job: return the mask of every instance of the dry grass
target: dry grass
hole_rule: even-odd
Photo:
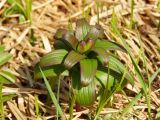
[[[34,65],[38,62],[41,56],[50,51],[53,47],[54,41],[53,36],[57,28],[64,28],[68,27],[68,21],[70,20],[74,27],[76,19],[83,17],[83,13],[89,11],[89,14],[85,16],[89,19],[91,24],[95,24],[97,22],[97,18],[96,1],[88,0],[84,6],[84,1],[80,0],[33,0],[33,8],[32,12],[33,22],[31,26],[28,21],[19,25],[18,18],[19,14],[13,15],[8,18],[2,17],[4,10],[9,7],[6,3],[6,0],[0,0],[0,44],[5,44],[7,50],[13,55],[13,59],[6,65],[3,68],[9,67],[12,72],[17,76],[17,82],[18,86],[12,85],[3,87],[3,94],[7,94],[14,93],[18,95],[18,96],[11,100],[5,103],[4,107],[5,111],[5,115],[7,119],[14,120],[36,120],[35,109],[35,100],[34,95],[37,94],[46,98],[47,92],[42,81],[34,81],[32,78]],[[158,0],[135,0],[134,12],[133,19],[135,23],[137,28],[132,30],[127,27],[130,23],[130,3],[125,0],[99,0],[100,4],[99,16],[100,20],[100,25],[102,25],[105,30],[105,33],[108,39],[112,39],[119,43],[121,41],[111,30],[110,23],[113,7],[118,17],[118,26],[121,31],[126,41],[129,45],[131,49],[132,53],[136,59],[139,58],[137,62],[138,62],[139,67],[144,76],[146,75],[143,65],[143,60],[140,52],[140,46],[142,45],[145,51],[145,54],[147,58],[147,66],[149,74],[153,74],[160,66],[160,32],[157,28],[160,17],[160,12],[158,12],[157,7]],[[116,94],[113,106],[113,108],[106,108],[100,113],[104,116],[107,113],[113,113],[118,114],[119,110],[125,107],[128,103],[128,99],[132,98],[140,89],[140,83],[135,79],[135,83],[134,87],[127,85],[126,91],[128,98],[121,94]],[[154,118],[160,105],[160,76],[157,76],[152,85],[152,89],[151,98],[152,101],[151,106],[153,118]],[[137,119],[143,120],[147,119],[147,112],[146,110],[147,106],[143,97],[134,107],[128,114],[128,118],[139,120]],[[37,120],[42,120],[53,119],[56,113],[54,106],[48,106],[44,103],[39,101],[40,113],[42,117]],[[61,91],[63,93],[61,97],[62,105],[68,117],[67,109],[68,111],[67,100],[68,102],[66,87],[67,89],[67,83],[64,81],[63,87]],[[133,71],[133,67],[128,55],[121,52],[117,52],[118,56],[127,64],[129,68]],[[74,112],[74,120],[80,119],[80,115],[90,113],[89,108],[85,108],[80,112]],[[36,40],[31,44],[29,40],[30,36],[30,30],[33,29]],[[141,44],[139,38],[139,34],[141,39]]]

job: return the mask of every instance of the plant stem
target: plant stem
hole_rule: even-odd
[[[130,24],[130,29],[134,28],[133,27],[133,16],[134,4],[134,0],[131,0],[131,11]]]
[[[58,81],[58,85],[57,98],[58,103],[59,103],[59,99],[60,89],[61,78],[62,76],[60,74]],[[58,120],[59,114],[57,109],[56,114],[56,116],[57,120]],[[62,79],[63,79],[63,78],[62,77]]]
[[[69,93],[73,95],[70,95],[71,103],[70,102],[69,112],[70,116],[69,120],[72,120],[73,118],[73,109],[75,102],[75,95],[72,88],[71,87],[72,91],[70,89],[71,92]]]

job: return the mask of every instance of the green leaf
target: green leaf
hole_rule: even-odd
[[[160,107],[156,110],[157,112],[155,118],[155,120],[159,120],[160,118]]]
[[[112,86],[112,82],[114,82],[113,85],[115,86],[120,83],[120,81],[122,78],[124,71],[122,74],[119,70],[115,70],[110,67],[111,66],[111,63],[109,67],[110,69],[109,76],[109,81],[110,79],[109,84],[111,84],[107,87],[110,88],[112,87],[108,87],[111,86]],[[120,90],[124,88],[128,81],[128,77],[127,79],[126,74],[125,72],[125,77],[119,89],[117,90]],[[105,72],[107,75],[108,71],[108,67],[101,66],[99,65],[97,70],[101,71],[101,72]],[[102,76],[98,77],[98,76],[95,77],[100,79],[98,79],[100,83],[102,86],[103,87],[107,85],[103,85],[103,83],[107,83],[107,81],[108,79],[102,79],[101,81],[101,77],[104,77]],[[103,74],[105,73],[101,73]]]
[[[11,84],[11,82],[7,79],[4,77],[0,75],[0,84]]]
[[[101,71],[100,70],[97,70],[97,72],[96,72],[96,77],[100,83],[102,87],[108,89],[108,90],[111,90],[112,86],[114,85],[114,81],[115,81],[115,79],[114,76],[111,76],[111,75],[109,76],[109,80],[108,80],[108,75],[107,72]],[[108,86],[108,88],[106,88],[106,85]],[[107,82],[108,82],[108,83]],[[108,85],[107,85],[108,84]]]
[[[77,103],[82,106],[89,106],[93,104],[96,98],[96,94],[95,87],[96,87],[94,83],[94,81],[91,81],[93,82],[86,87],[82,87],[81,89],[77,90],[76,91],[76,103]]]
[[[97,55],[98,60],[103,64],[101,65],[107,65],[107,64],[109,60],[109,55],[106,51],[105,49],[101,48],[93,48],[92,51],[94,51],[98,56]]]
[[[71,69],[69,74],[70,74],[72,82],[72,85],[73,89],[77,89],[77,90],[81,88],[82,86],[81,87],[80,77],[80,73],[78,69],[74,68],[75,69]]]
[[[55,37],[55,39],[63,41],[66,46],[70,46],[71,48],[76,49],[76,48],[78,44],[78,42],[77,38],[73,35],[74,34],[64,29],[58,29],[54,37]]]
[[[92,80],[93,82],[96,73],[97,67],[97,60],[95,59],[84,59],[80,61],[80,65],[81,77],[81,84],[82,86],[86,86],[89,85],[89,82],[90,84]]]
[[[140,70],[139,69],[139,68],[134,59],[131,53],[131,51],[129,47],[129,46],[126,41],[123,37],[118,29],[116,24],[117,22],[117,18],[114,10],[113,9],[112,18],[111,24],[112,30],[119,38],[120,38],[123,43],[124,46],[127,51],[127,52],[129,55],[135,70],[136,76],[138,79],[138,80],[140,83],[144,93],[145,98],[147,102],[148,112],[149,119],[151,119],[151,115],[150,100],[150,92],[149,92],[147,93],[148,89],[147,91],[147,85],[144,80],[143,76]],[[148,94],[149,93],[149,96]]]
[[[27,19],[31,21],[29,22],[32,23],[32,15],[31,17],[32,9],[32,0],[25,0],[26,6],[24,7],[26,7],[25,11]]]
[[[5,47],[4,45],[0,45],[0,55],[3,51],[4,53]]]
[[[8,95],[3,95],[2,97],[2,101],[5,102],[11,100],[12,98],[18,96],[15,94],[10,94]]]
[[[0,66],[6,63],[7,61],[8,63],[8,59],[9,61],[12,57],[12,55],[6,52],[2,52],[4,53],[0,53],[0,57],[1,55],[0,60]]]
[[[2,80],[1,83],[3,80],[4,84],[9,84],[9,80],[11,83],[15,83],[16,79],[16,77],[11,73],[7,71],[2,70],[1,72],[0,70],[0,75],[2,79]],[[2,77],[3,77],[4,78],[2,78]]]
[[[125,67],[119,60],[112,56],[111,55],[109,60],[110,62],[110,69],[115,70],[113,71],[117,71],[116,72],[121,74],[122,72],[123,74],[126,68]],[[125,77],[128,81],[129,80],[130,83],[133,84],[134,84],[134,79],[132,75],[131,76],[130,72],[127,72]]]
[[[151,84],[156,77],[160,72],[160,67],[150,78],[149,80],[150,84]]]
[[[133,108],[133,107],[137,101],[141,98],[142,94],[141,91],[139,94],[134,97],[126,107],[122,110],[122,112],[121,116],[117,119],[122,120],[123,119],[123,115],[124,117],[126,113],[128,113],[131,108]]]
[[[112,41],[101,39],[103,40],[98,39],[95,44],[95,47],[98,48],[102,48],[106,50],[120,50],[124,52],[126,52],[125,48],[119,44],[116,43]]]
[[[47,79],[48,78],[56,77],[63,73],[64,76],[67,76],[68,75],[68,71],[65,71],[65,70],[64,66],[60,65],[56,65],[54,66],[46,67],[42,68],[42,70],[43,72]],[[43,77],[38,67],[38,63],[35,67],[34,74],[34,79],[39,79],[43,78]]]
[[[57,101],[57,100],[54,93],[53,92],[51,87],[44,74],[41,68],[39,67],[44,80],[46,86],[48,91],[53,103],[54,103],[55,107],[61,116],[61,118],[62,120],[66,120],[66,118],[58,102]]]
[[[15,2],[21,3],[20,2],[20,0],[7,0],[7,3],[12,4]]]
[[[77,21],[76,24],[76,29],[75,34],[76,38],[80,41],[84,40],[86,36],[90,29],[90,25],[88,23],[85,19],[81,19]]]
[[[78,103],[80,105],[84,106],[88,106],[94,103],[94,102],[96,98],[95,87],[96,87],[95,84],[95,80],[90,83],[87,87],[82,87],[81,84],[80,77],[80,73],[78,69],[72,69],[70,72],[71,77],[72,81],[72,86],[74,94],[76,99],[76,103]]]
[[[64,58],[67,54],[68,52],[67,51],[63,49],[58,49],[60,50],[55,50],[47,54],[41,58],[39,65],[43,67],[51,66],[54,65],[61,64]]]
[[[69,69],[71,68],[81,60],[85,58],[87,56],[83,55],[82,55],[72,50],[67,56],[65,60],[64,61],[64,66]]]

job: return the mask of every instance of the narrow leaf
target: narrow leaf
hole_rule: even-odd
[[[2,52],[4,53],[0,53],[0,66],[6,63],[7,61],[8,63],[8,59],[9,61],[12,57],[12,55],[6,52]]]
[[[98,48],[102,48],[106,50],[120,50],[124,52],[126,52],[125,48],[119,44],[112,41],[101,39],[103,40],[98,39],[95,44],[95,47]]]
[[[5,83],[8,84],[9,84],[8,80],[9,81],[12,83],[15,83],[16,79],[16,77],[11,73],[7,71],[3,71],[5,70],[1,71],[0,70],[0,75],[2,79],[2,80],[4,83],[5,85]],[[3,77],[4,78],[2,78],[2,77]]]
[[[5,46],[4,45],[0,45],[0,53],[4,52],[5,48]]]
[[[41,58],[39,65],[43,67],[51,66],[54,65],[61,64],[64,58],[67,54],[68,52],[67,51],[63,49],[58,49],[60,50],[55,50],[47,54]]]
[[[56,99],[55,94],[53,92],[51,87],[44,74],[41,68],[39,67],[40,70],[43,77],[44,81],[49,93],[53,103],[54,103],[55,106],[59,113],[60,113],[62,120],[66,120],[66,118],[59,104]]]
[[[29,22],[32,23],[32,15],[31,17],[32,9],[32,0],[25,0],[26,4],[26,8],[25,11],[27,19],[31,21]]]
[[[80,65],[81,75],[81,82],[82,86],[87,86],[92,80],[93,82],[96,73],[97,67],[97,60],[95,59],[84,59],[80,61]]]
[[[0,76],[0,84],[11,84],[11,82],[7,79],[1,75]]]
[[[107,64],[109,60],[109,56],[105,49],[98,47],[100,48],[93,48],[92,51],[94,51],[97,55],[98,60],[104,65],[108,65]]]
[[[3,87],[3,85],[4,84],[0,83],[0,109],[1,119],[4,120],[5,120],[4,106],[3,97],[2,91]]]
[[[111,69],[117,72],[118,73],[124,73],[124,72],[126,68],[125,67],[119,60],[112,56],[111,55],[109,60],[110,62],[110,69]],[[130,83],[133,84],[134,84],[134,79],[132,75],[131,76],[130,72],[127,72],[126,75],[125,79],[126,77],[127,81],[128,79]]]
[[[2,98],[3,103],[4,102],[8,101],[17,96],[16,94],[11,94],[7,95],[3,95]]]
[[[64,66],[60,65],[56,65],[54,66],[46,67],[42,68],[42,70],[43,72],[47,79],[48,78],[56,77],[63,73],[64,77],[66,75],[67,77],[68,73],[67,70],[66,72]],[[43,77],[39,69],[38,64],[35,66],[34,75],[34,79],[39,79],[43,78]]]
[[[121,115],[119,119],[120,120],[124,117],[122,116],[125,116],[126,112],[127,114],[132,107],[133,109],[133,107],[137,101],[141,98],[142,94],[143,93],[140,93],[134,97],[130,102],[123,110]]]
[[[113,32],[117,34],[117,36],[121,38],[121,42],[122,41],[124,46],[127,51],[127,53],[128,53],[130,57],[135,70],[136,74],[141,85],[145,94],[146,95],[147,95],[146,90],[147,92],[147,87],[145,82],[144,81],[143,76],[140,71],[137,64],[136,63],[133,57],[132,56],[130,49],[128,45],[122,36],[117,27],[117,20],[116,15],[114,9],[113,12],[112,17],[111,26],[113,30]]]
[[[98,80],[103,88],[106,88],[106,89],[111,90],[111,88],[114,85],[115,79],[113,76],[109,75],[109,78],[107,72],[101,71],[100,70],[97,70],[97,72],[96,72],[96,77]],[[108,86],[108,88],[106,88],[106,85]],[[108,78],[110,79],[108,80]],[[108,85],[107,85],[108,84]]]
[[[151,84],[156,77],[160,72],[160,67],[150,78],[149,80],[150,84]]]

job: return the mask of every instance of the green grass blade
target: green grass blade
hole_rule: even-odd
[[[46,77],[46,78],[50,78],[59,76],[61,74],[65,76],[65,75],[68,76],[68,72],[64,67],[63,65],[57,65],[53,66],[47,67],[42,68],[42,70],[44,74]],[[40,70],[39,69],[38,63],[35,67],[34,72],[34,79],[39,79],[43,78],[43,77]]]
[[[133,19],[133,16],[134,12],[133,14],[134,8],[134,0],[131,0],[131,10],[130,23],[130,29],[134,28],[133,27],[133,21],[134,23]]]
[[[150,85],[156,77],[160,72],[160,68],[150,77],[149,81]]]
[[[61,79],[63,79],[63,78],[60,74],[58,81],[58,86],[57,90],[58,88],[57,95],[57,100],[59,104],[59,102],[60,90]],[[57,110],[56,115],[57,120],[59,119],[59,114]]]
[[[11,73],[7,71],[0,71],[0,75],[11,82],[11,83],[15,83],[16,85],[15,80],[16,82],[16,77]],[[4,80],[4,82],[5,82],[5,81]],[[6,80],[6,82],[7,82],[7,81]]]
[[[124,72],[126,68],[119,60],[112,56],[111,55],[109,60],[110,64],[110,69],[111,69],[119,73],[124,73]],[[134,79],[131,73],[129,71],[128,73],[127,71],[125,79],[126,78],[133,86],[134,82]]]
[[[145,94],[147,90],[146,83],[144,81],[143,76],[140,71],[138,67],[138,66],[133,58],[130,50],[129,47],[126,42],[123,38],[121,34],[118,30],[117,25],[117,20],[114,10],[113,11],[111,24],[113,32],[117,34],[121,39],[122,42],[130,57],[132,62],[135,69],[136,74],[140,83],[141,83],[142,88]]]
[[[49,93],[53,103],[54,103],[54,104],[56,108],[57,111],[58,109],[58,111],[61,116],[62,120],[66,120],[66,118],[58,102],[57,101],[57,100],[54,93],[53,92],[51,86],[50,87],[49,83],[46,78],[40,66],[39,68],[43,77],[44,81]]]
[[[10,94],[8,95],[3,95],[2,100],[4,102],[8,101],[17,96],[16,94]]]
[[[142,94],[143,93],[140,93],[136,95],[130,102],[122,111],[121,115],[118,119],[118,120],[122,120],[124,116],[125,116],[127,112],[129,112],[130,109],[133,108],[133,107],[137,101],[141,98]]]
[[[2,89],[3,85],[4,84],[0,83],[0,110],[1,116],[1,120],[5,120],[4,109],[3,102],[3,98]]]
[[[4,45],[0,45],[0,55],[3,51],[4,53],[5,47]]]
[[[104,90],[100,96],[100,98],[98,106],[94,120],[97,120],[98,117],[103,108],[110,100],[114,93],[121,90],[122,89],[121,86],[123,83],[127,70],[127,68],[126,68],[123,74],[119,83],[118,82],[116,86],[116,83],[112,88],[112,90],[104,89]],[[110,74],[110,67],[108,67],[108,74]],[[109,85],[107,84],[111,82],[108,82],[107,83],[106,88],[110,87],[108,86]],[[109,75],[108,77],[108,80],[107,81],[111,80],[110,79]]]
[[[7,61],[8,63],[8,59],[9,61],[12,57],[12,55],[6,52],[2,52],[4,53],[0,53],[0,66],[6,63]]]
[[[39,96],[35,95],[35,106],[36,112],[35,110],[36,114],[37,120],[40,116],[39,109],[38,97]]]
[[[31,17],[32,9],[32,0],[25,0],[26,4],[26,10],[25,8],[26,15],[28,20],[30,20],[30,24],[32,24],[32,15]]]
[[[113,11],[111,24],[112,28],[112,30],[115,34],[116,33],[117,36],[120,37],[121,40],[129,55],[131,60],[134,67],[135,72],[138,79],[140,83],[145,96],[145,98],[147,102],[148,110],[149,119],[151,120],[151,116],[150,103],[150,91],[151,93],[150,88],[150,83],[149,85],[148,83],[149,87],[147,85],[144,81],[144,80],[143,76],[138,67],[138,66],[135,61],[131,53],[130,49],[128,45],[122,36],[117,27],[117,19],[114,11]]]
[[[107,74],[105,70],[105,72],[103,71],[97,70],[96,73],[96,79],[99,81],[102,88],[106,88],[106,84],[107,85],[107,89],[110,90],[111,90],[112,87],[114,83],[115,78],[113,76],[109,75],[108,75],[108,72]],[[109,76],[109,80],[108,82],[108,77]]]

